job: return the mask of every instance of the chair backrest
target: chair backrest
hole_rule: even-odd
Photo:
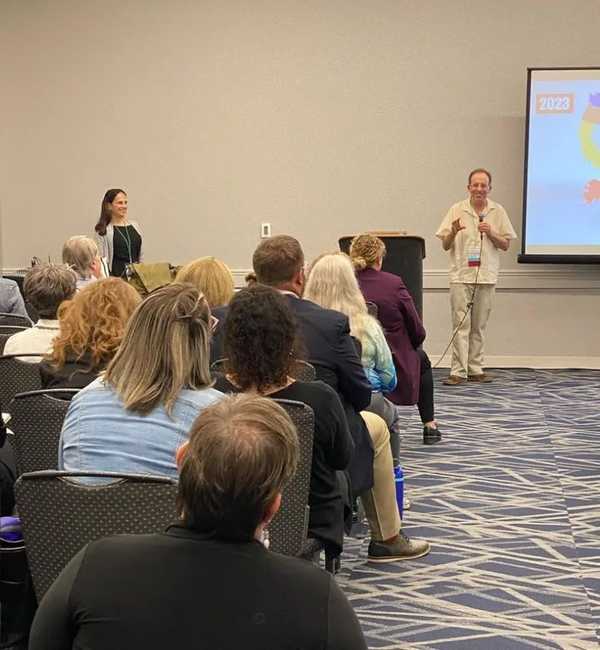
[[[25,307],[28,315],[32,322],[36,323],[40,319],[39,314],[33,305],[31,305],[26,299],[25,301]]]
[[[291,376],[298,381],[310,382],[316,380],[316,371],[313,365],[308,362],[301,360],[295,360],[290,372]],[[216,361],[211,364],[211,370],[214,372],[220,373],[224,372],[225,366],[227,359],[223,358]]]
[[[33,323],[29,317],[23,315],[0,312],[0,326],[17,326],[27,328],[31,327]]]
[[[18,510],[22,523],[29,565],[38,602],[64,567],[76,553],[88,543],[103,537],[118,534],[145,534],[161,532],[176,519],[177,482],[167,477],[108,473],[72,472],[46,472],[25,473],[16,481],[15,490]],[[103,483],[94,485],[78,482],[83,477],[99,478]],[[107,477],[116,480],[107,483]]]
[[[28,327],[13,325],[6,325],[0,324],[0,353],[3,353],[4,347],[7,341],[12,335],[25,330],[29,328]]]
[[[314,428],[314,414],[311,408],[304,403],[291,400],[275,399],[277,403],[285,409],[296,427],[300,445],[300,457],[296,474],[284,490],[282,497],[282,504],[279,512],[273,519],[269,526],[269,532],[270,548],[274,551],[287,555],[298,556],[307,538],[309,511],[308,501],[312,463]]]
[[[366,301],[367,310],[369,314],[375,318],[378,318],[378,308],[377,304],[371,301]]]
[[[293,366],[291,370],[291,376],[299,381],[308,382],[315,381],[316,377],[316,371],[314,366],[308,362],[301,360],[295,360]]]
[[[12,432],[11,443],[15,450],[17,465],[17,474],[36,471],[57,469],[59,441],[63,423],[70,402],[68,398],[74,396],[79,391],[75,389],[47,389],[16,394],[10,406],[11,419],[10,428]]]
[[[5,409],[8,409],[12,398],[18,393],[37,390],[41,389],[41,379],[39,371],[39,363],[31,363],[19,360],[22,357],[34,357],[39,358],[40,354],[19,354],[17,355],[6,355],[0,356],[0,402]]]

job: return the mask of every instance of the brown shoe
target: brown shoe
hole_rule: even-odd
[[[443,384],[452,386],[467,383],[467,378],[462,377],[455,375],[449,375],[447,378],[442,381]]]
[[[375,563],[386,563],[405,560],[415,559],[424,556],[430,552],[430,546],[429,542],[422,540],[409,539],[401,530],[396,540],[388,543],[371,540],[368,549],[368,561]]]
[[[482,374],[474,375],[469,375],[468,377],[468,382],[489,383],[493,381],[493,377],[489,375],[484,373],[480,373]]]

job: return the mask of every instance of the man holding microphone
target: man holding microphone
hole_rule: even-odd
[[[488,199],[488,195],[491,190],[491,172],[478,167],[469,174],[467,187],[470,197],[455,204],[449,210],[435,235],[442,240],[443,249],[450,252],[450,301],[454,336],[450,376],[443,381],[447,385],[459,385],[468,381],[487,382],[493,380],[483,372],[483,344],[485,330],[492,306],[499,266],[499,250],[507,251],[511,240],[517,236],[505,210],[501,205]]]

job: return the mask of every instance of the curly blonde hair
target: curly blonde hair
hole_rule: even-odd
[[[53,366],[60,368],[69,360],[79,360],[89,355],[91,368],[103,369],[115,354],[121,342],[128,320],[141,300],[137,291],[120,278],[107,278],[92,283],[84,288],[71,299],[62,303],[58,312],[60,331],[53,343],[53,348],[47,359]]]
[[[354,237],[351,243],[349,254],[353,265],[356,271],[360,271],[374,266],[381,257],[385,256],[386,250],[384,242],[377,236],[367,233],[363,233]]]

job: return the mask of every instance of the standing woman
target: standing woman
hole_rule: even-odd
[[[386,250],[384,242],[378,237],[368,234],[360,234],[353,239],[350,249],[350,256],[360,288],[366,301],[374,303],[378,309],[378,319],[382,326],[394,359],[398,380],[396,389],[387,395],[388,399],[398,405],[411,405],[417,403],[423,426],[423,444],[434,444],[442,440],[434,415],[434,396],[432,368],[428,357],[421,345],[425,338],[426,333],[411,296],[401,278],[393,274],[382,271],[382,265]]]
[[[141,231],[137,222],[128,220],[127,212],[128,208],[127,194],[121,189],[116,188],[107,190],[102,201],[100,217],[95,227],[96,237],[101,256],[107,265],[110,276],[125,277],[127,264],[142,262],[143,257]]]

